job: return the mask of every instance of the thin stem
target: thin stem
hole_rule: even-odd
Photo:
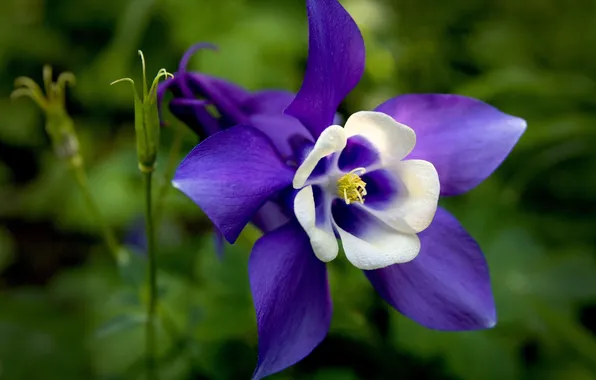
[[[164,205],[168,192],[172,188],[171,183],[175,170],[178,164],[178,159],[182,143],[184,131],[180,128],[174,128],[174,135],[167,162],[164,175],[164,182],[161,186],[157,195],[156,204],[155,219],[158,224],[160,222],[163,212]]]
[[[91,192],[87,176],[85,172],[82,159],[80,155],[76,155],[68,160],[76,181],[91,213],[93,217],[99,225],[101,230],[102,236],[107,247],[117,263],[121,263],[125,260],[124,253],[120,248],[113,232],[105,221],[101,213],[100,209],[95,201]]]
[[[148,274],[149,296],[147,319],[146,343],[147,367],[147,378],[150,380],[157,379],[156,342],[156,321],[157,299],[157,267],[155,247],[155,239],[154,222],[152,206],[152,171],[143,172],[145,187],[145,215],[146,231],[148,251]]]

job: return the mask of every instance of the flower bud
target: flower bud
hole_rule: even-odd
[[[50,137],[54,151],[58,157],[65,159],[70,160],[74,163],[80,163],[81,159],[79,152],[79,144],[72,119],[68,114],[65,107],[65,93],[66,85],[75,85],[75,78],[73,74],[68,72],[61,73],[58,77],[56,82],[52,82],[52,67],[45,65],[43,71],[43,79],[45,91],[45,96],[39,85],[30,78],[26,77],[20,77],[15,80],[15,89],[11,95],[13,99],[24,96],[30,97],[46,114],[46,131]]]
[[[160,125],[157,101],[157,90],[160,79],[174,76],[162,68],[158,72],[149,89],[147,85],[145,60],[141,50],[139,53],[142,63],[142,73],[143,83],[142,92],[140,97],[134,82],[131,78],[125,78],[117,80],[111,83],[113,84],[125,81],[131,83],[133,89],[135,116],[135,128],[137,144],[137,152],[139,167],[142,172],[152,172],[154,169],[159,145]]]

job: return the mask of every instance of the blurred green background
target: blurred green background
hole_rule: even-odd
[[[389,309],[376,295],[361,273],[342,259],[329,264],[335,308],[330,336],[310,357],[272,379],[499,379],[584,380],[596,378],[596,174],[596,0],[450,0],[343,0],[362,30],[367,47],[367,65],[363,80],[341,110],[347,113],[371,108],[389,97],[408,92],[449,92],[477,97],[528,121],[529,128],[512,154],[492,177],[470,193],[444,202],[483,247],[490,265],[499,320],[495,329],[480,332],[446,333],[426,330]],[[42,65],[49,62],[57,71],[73,71],[79,83],[68,95],[68,109],[74,117],[94,194],[107,220],[130,249],[139,251],[133,266],[143,269],[143,248],[134,243],[142,228],[142,182],[137,169],[130,87],[108,85],[116,78],[141,75],[137,49],[145,51],[150,77],[162,66],[174,72],[184,50],[197,41],[219,44],[220,52],[200,51],[190,67],[231,80],[252,89],[276,87],[295,91],[300,85],[307,53],[306,19],[303,0],[3,0],[0,16],[0,374],[1,380],[143,379],[143,301],[133,280],[122,281],[65,163],[55,157],[43,128],[44,116],[30,100],[9,100],[15,76],[26,75],[40,82]],[[247,231],[236,246],[228,246],[222,263],[215,257],[209,223],[195,205],[174,190],[167,193],[159,236],[161,312],[168,314],[167,328],[159,332],[161,379],[248,379],[256,362],[257,334],[247,275],[247,257],[256,232]],[[176,128],[164,128],[157,186],[167,182],[163,174]],[[189,132],[174,159],[179,161],[197,141]]]

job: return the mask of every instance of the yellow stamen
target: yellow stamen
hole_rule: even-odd
[[[359,176],[367,171],[363,168],[356,168],[340,178],[337,183],[337,194],[344,199],[347,205],[354,202],[364,203],[364,197],[367,193],[365,188],[366,184]]]

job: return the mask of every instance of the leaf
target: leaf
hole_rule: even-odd
[[[430,330],[418,325],[414,322],[393,312],[391,320],[394,333],[392,337],[394,344],[409,351],[426,358],[439,357],[444,360],[448,369],[462,379],[469,380],[484,379],[488,380],[513,379],[519,378],[522,363],[518,360],[516,347],[496,338],[496,333],[488,331],[464,332],[445,332]]]
[[[42,373],[45,380],[77,380],[88,376],[88,359],[84,340],[85,330],[85,323],[84,314],[79,310],[63,308],[58,308],[55,301],[39,290],[29,289],[15,289],[9,294],[0,294],[0,301],[2,308],[0,315],[0,349],[1,375],[2,379],[38,379]]]
[[[119,333],[137,327],[147,322],[147,318],[145,314],[125,314],[123,315],[119,315],[109,320],[97,329],[95,333],[96,337],[101,339],[110,335]]]
[[[15,249],[15,245],[12,236],[8,230],[3,228],[0,225],[0,273],[7,267],[11,264],[14,259]]]
[[[359,339],[368,340],[374,337],[374,330],[367,314],[376,299],[374,294],[374,290],[362,272],[349,263],[344,256],[340,251],[339,259],[327,264],[328,272],[329,285],[333,302],[334,313],[331,326],[331,332],[353,337]]]
[[[325,369],[317,371],[311,378],[313,380],[358,380],[359,378],[352,370],[348,369],[340,369],[328,368],[330,369]]]
[[[571,350],[579,360],[583,361],[589,368],[596,372],[596,338],[591,334],[582,326],[574,320],[553,310],[543,303],[535,299],[527,299],[538,312],[548,329],[542,331],[543,335],[546,331],[546,339],[552,339],[554,335],[558,338],[557,343],[562,342],[565,346],[566,350]]]
[[[32,101],[28,99],[23,99],[13,100],[5,98],[0,100],[0,112],[3,116],[0,120],[0,140],[15,146],[42,146],[44,142],[44,126],[42,117],[42,113]]]
[[[221,261],[214,252],[213,240],[209,237],[203,240],[203,246],[198,254],[197,267],[198,274],[203,280],[203,287],[197,288],[195,294],[203,312],[202,319],[195,331],[197,339],[201,341],[217,339],[221,340],[230,339],[240,336],[252,335],[256,336],[256,328],[255,315],[249,287],[247,263],[248,256],[246,250],[239,246],[233,245],[228,246],[226,254]]]

